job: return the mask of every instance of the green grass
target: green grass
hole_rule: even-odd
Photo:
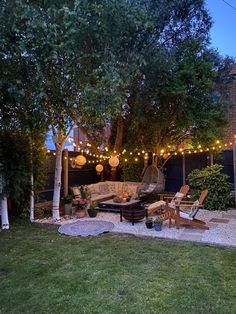
[[[147,313],[193,313],[218,314],[236,313],[236,249],[220,248],[188,243],[164,241],[148,238],[138,238],[131,236],[122,236],[107,234],[98,237],[84,238],[73,238],[60,235],[55,228],[35,225],[22,221],[14,224],[9,232],[0,232],[0,313],[68,313],[132,314]]]

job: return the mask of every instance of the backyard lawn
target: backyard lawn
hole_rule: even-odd
[[[31,225],[23,220],[13,224],[10,232],[0,232],[0,313],[92,313],[148,313],[225,313],[236,313],[236,249],[213,247],[189,243],[165,241],[148,238],[138,238],[130,236],[107,234],[98,237],[82,238],[72,238],[60,235],[54,227]]]

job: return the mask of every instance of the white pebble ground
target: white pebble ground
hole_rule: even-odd
[[[119,213],[105,212],[99,212],[96,218],[91,218],[87,216],[78,220],[99,220],[111,222],[116,226],[111,232],[114,233],[119,233],[130,234],[138,236],[148,236],[152,237],[185,241],[198,242],[210,244],[227,246],[236,247],[236,209],[231,209],[226,212],[218,211],[199,210],[196,218],[200,219],[206,222],[209,227],[209,230],[202,230],[190,227],[181,227],[178,231],[174,226],[169,229],[167,221],[163,223],[162,231],[155,231],[155,229],[147,229],[145,225],[145,220],[135,223],[133,227],[130,222],[123,219],[123,222],[120,222],[120,217]],[[75,222],[79,218],[62,219],[60,223],[56,223],[61,225],[67,223]],[[36,222],[43,223],[53,223],[51,218],[47,219],[36,220]],[[215,220],[222,219],[222,222],[214,221]]]

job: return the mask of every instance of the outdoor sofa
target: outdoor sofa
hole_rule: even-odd
[[[95,201],[99,202],[107,200],[112,198],[115,196],[119,195],[123,192],[127,192],[131,194],[133,198],[138,196],[138,190],[141,184],[141,183],[137,182],[133,182],[107,181],[103,181],[105,182],[100,182],[88,185],[87,186],[91,194],[91,201]],[[73,198],[79,198],[81,197],[80,193],[80,189],[79,186],[74,186],[70,188],[73,196]]]

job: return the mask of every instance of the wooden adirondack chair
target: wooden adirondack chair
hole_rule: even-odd
[[[175,224],[177,229],[182,225],[187,225],[198,228],[208,230],[209,228],[204,221],[199,220],[195,218],[196,215],[199,209],[201,208],[204,201],[208,193],[208,190],[204,190],[201,194],[199,199],[197,200],[199,201],[192,202],[188,202],[177,204],[176,204],[175,208],[170,207],[167,203],[165,209],[165,214],[161,215],[161,220],[165,220],[169,219],[169,227],[171,227],[171,219],[175,220]]]
[[[149,215],[159,211],[166,206],[166,202],[169,198],[171,200],[169,204],[173,207],[175,204],[179,204],[184,196],[186,196],[189,190],[189,186],[187,185],[185,185],[180,188],[180,191],[170,197],[170,194],[168,194],[168,199],[166,196],[165,200],[161,200],[156,202],[149,205],[147,209],[148,209],[148,213]]]

